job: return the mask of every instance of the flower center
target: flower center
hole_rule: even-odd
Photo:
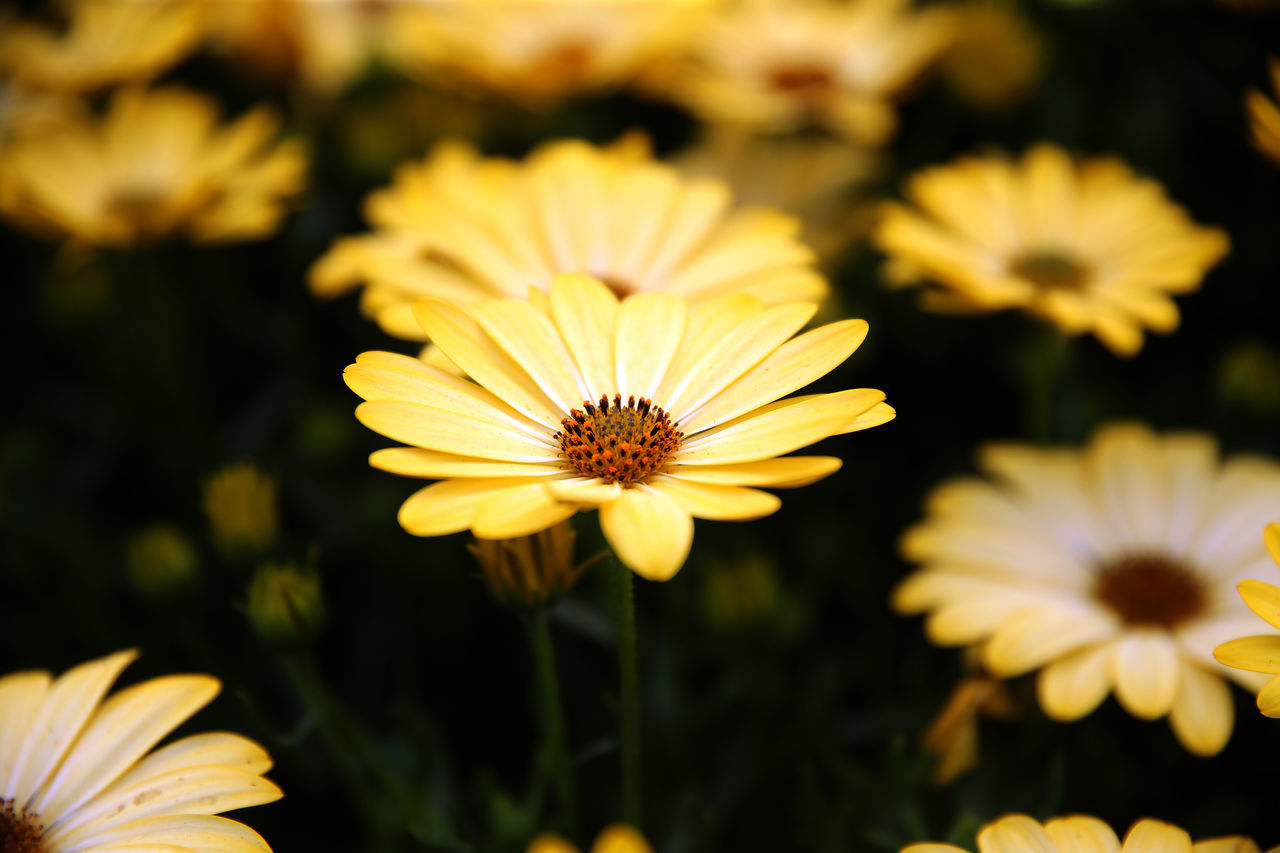
[[[593,274],[595,278],[607,287],[612,294],[620,300],[638,292],[638,289],[629,281],[621,277],[602,274]]]
[[[835,78],[830,69],[824,66],[815,64],[795,64],[791,65],[780,65],[770,69],[767,75],[768,84],[776,91],[802,95],[815,95],[824,93],[834,88]]]
[[[1206,602],[1204,585],[1195,573],[1182,564],[1157,554],[1135,554],[1125,556],[1104,565],[1096,580],[1094,596],[1113,610],[1129,625],[1147,625],[1171,628],[1203,612]]]
[[[1089,278],[1089,268],[1063,254],[1051,251],[1027,253],[1011,262],[1008,270],[1010,274],[1023,278],[1044,289],[1081,290]]]
[[[0,853],[43,853],[44,849],[41,840],[43,829],[36,815],[24,811],[20,814],[14,811],[12,799],[0,799]]]
[[[619,393],[611,400],[603,395],[597,404],[584,402],[584,411],[574,409],[561,422],[563,430],[555,435],[560,441],[562,457],[583,477],[602,479],[606,483],[619,483],[626,488],[644,482],[668,462],[679,447],[682,436],[663,409],[652,405],[649,399],[629,397],[625,406]]]

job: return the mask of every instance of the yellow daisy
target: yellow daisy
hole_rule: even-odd
[[[731,209],[731,191],[718,181],[682,179],[674,169],[652,159],[645,146],[628,139],[603,150],[579,141],[560,141],[538,148],[523,164],[481,156],[462,143],[443,143],[425,161],[401,167],[390,188],[373,193],[366,202],[366,216],[377,231],[339,240],[311,271],[311,288],[321,296],[333,296],[364,282],[363,307],[390,335],[422,340],[424,332],[413,316],[413,301],[424,296],[464,304],[488,296],[524,297],[530,286],[545,290],[557,273],[585,273],[601,279],[618,294],[664,291],[696,300],[745,291],[769,303],[823,299],[827,282],[812,268],[813,253],[797,241],[798,221],[768,209]]]
[[[155,744],[207,703],[220,690],[218,680],[206,675],[173,675],[153,679],[118,691],[104,700],[105,693],[124,668],[137,657],[135,651],[124,651],[77,666],[55,679],[46,671],[22,671],[0,677],[0,841],[7,852],[58,853],[86,850],[182,850],[197,853],[270,853],[267,843],[248,826],[214,814],[279,800],[282,791],[262,775],[272,766],[268,755],[255,743],[238,735],[222,732],[190,735],[152,751]]]
[[[1275,101],[1259,90],[1250,90],[1245,96],[1245,108],[1249,119],[1251,138],[1255,147],[1276,164],[1280,164],[1280,110]],[[1272,91],[1280,94],[1280,61],[1273,57],[1269,61],[1268,66]]]
[[[1035,90],[1043,74],[1045,63],[1045,46],[1039,34],[1015,6],[988,0],[970,0],[956,7],[955,38],[942,60],[940,70],[949,87],[960,97],[974,107],[983,110],[1000,111],[1026,100]]]
[[[458,1],[442,3],[405,3],[391,8],[387,51],[391,62],[411,76],[429,82],[507,97],[530,106],[538,106],[573,96],[601,92],[635,82],[677,55],[697,36],[707,13],[718,0],[526,0],[517,4]]]
[[[0,73],[15,83],[28,88],[69,93],[85,92],[122,82],[141,82],[151,79],[195,49],[201,34],[200,6],[189,0],[154,0],[145,3],[134,0],[77,0],[69,5],[66,28],[58,30],[31,22],[8,22],[0,32]]]
[[[653,853],[651,846],[637,830],[626,824],[615,824],[602,830],[591,848],[591,853]],[[537,837],[529,844],[526,853],[578,853],[577,847],[558,835],[545,834]]]
[[[1228,252],[1228,237],[1221,229],[1198,227],[1166,196],[1160,184],[1136,177],[1126,165],[1111,156],[1076,162],[1056,146],[1042,144],[1030,149],[1018,164],[995,156],[969,157],[951,165],[927,169],[912,178],[906,192],[914,206],[889,204],[872,238],[891,258],[891,272],[897,278],[926,279],[939,288],[927,294],[926,307],[982,313],[1016,306],[1053,323],[1070,335],[1090,332],[1119,356],[1135,355],[1142,346],[1144,328],[1165,334],[1176,329],[1180,317],[1171,296],[1196,290],[1206,271]]]
[[[1280,502],[1280,463],[1244,455],[1218,462],[1216,443],[1207,435],[1192,433],[1158,436],[1138,424],[1114,424],[1102,429],[1082,451],[995,444],[984,449],[980,462],[994,479],[968,478],[942,485],[928,498],[926,520],[906,532],[901,544],[905,557],[923,566],[896,588],[892,604],[901,613],[929,612],[925,633],[935,644],[980,646],[983,665],[995,676],[1012,677],[1038,669],[1038,701],[1048,716],[1065,722],[1087,716],[1114,689],[1121,706],[1139,718],[1154,719],[1167,715],[1177,739],[1192,753],[1212,756],[1227,743],[1233,724],[1232,699],[1224,675],[1255,689],[1259,678],[1215,663],[1212,651],[1221,641],[1247,633],[1251,619],[1234,586],[1270,563],[1261,543],[1240,534],[1260,527]]]
[[[431,340],[470,380],[432,367],[415,358],[383,352],[364,353],[345,372],[346,383],[365,400],[355,414],[371,430],[409,445],[373,453],[370,464],[393,473],[442,480],[413,494],[400,508],[399,523],[412,534],[430,537],[470,529],[478,539],[509,539],[543,530],[583,509],[599,508],[602,532],[622,562],[646,579],[667,580],[680,569],[691,545],[694,519],[745,520],[770,514],[781,506],[778,497],[753,487],[796,487],[832,474],[842,463],[834,457],[777,457],[830,436],[879,425],[895,415],[879,390],[863,389],[779,399],[828,373],[856,350],[868,328],[861,319],[833,323],[790,340],[815,314],[813,303],[791,303],[769,308],[751,294],[734,294],[693,307],[672,294],[637,294],[620,301],[601,282],[576,273],[555,277],[548,295],[531,289],[530,300],[486,299],[461,307],[428,299],[415,304],[415,312]]]
[[[1235,668],[1266,674],[1272,676],[1258,694],[1257,703],[1261,712],[1268,717],[1280,718],[1280,635],[1263,635],[1234,639],[1214,649],[1214,657],[1222,663]],[[1258,615],[1275,628],[1280,629],[1280,588],[1254,579],[1246,579],[1239,584],[1238,591],[1245,603]],[[1272,558],[1280,564],[1280,523],[1272,523],[1266,528],[1264,539]]]
[[[914,10],[908,0],[859,0],[847,3],[827,0],[756,0],[744,3],[717,19],[698,43],[686,69],[670,77],[671,96],[705,120],[773,131],[788,131],[816,124],[858,144],[875,146],[886,143],[897,127],[893,100],[937,58],[950,39],[950,15],[937,8]]]
[[[1043,824],[1025,815],[1011,813],[981,828],[977,836],[978,853],[1077,853],[1085,850],[1112,853],[1259,853],[1259,847],[1251,840],[1240,835],[1203,840],[1193,844],[1188,833],[1177,826],[1152,819],[1144,819],[1135,823],[1121,843],[1114,831],[1102,821],[1092,816],[1076,815],[1054,818]],[[943,843],[920,843],[903,848],[901,853],[966,853],[963,848]]]
[[[259,108],[227,125],[219,126],[216,104],[199,94],[176,88],[147,89],[127,88],[116,92],[104,117],[60,126],[56,131],[16,142],[3,151],[6,191],[0,195],[1,211],[16,223],[39,234],[91,245],[120,248],[180,235],[202,244],[263,238],[275,230],[285,211],[285,201],[304,188],[306,159],[297,141],[274,142],[279,124],[269,111]]]

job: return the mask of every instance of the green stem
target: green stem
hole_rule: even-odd
[[[642,820],[640,714],[637,642],[632,572],[615,559],[617,578],[618,600],[618,642],[620,683],[619,704],[619,735],[621,758],[621,813],[623,821],[639,828]]]
[[[535,662],[537,685],[537,698],[540,709],[548,757],[560,811],[559,828],[571,837],[576,837],[577,823],[576,801],[571,762],[554,652],[546,611],[531,616],[528,625]]]

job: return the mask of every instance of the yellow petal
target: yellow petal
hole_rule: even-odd
[[[631,296],[622,302],[618,315],[615,342],[617,393],[652,399],[678,349],[684,334],[687,320],[687,305],[683,300],[670,294],[652,293]]]
[[[670,477],[655,477],[650,482],[651,486],[674,499],[683,510],[693,517],[711,520],[748,520],[758,518],[775,512],[781,505],[780,499],[766,492],[737,486],[713,485],[684,481]]]
[[[1157,629],[1141,629],[1130,632],[1116,643],[1114,656],[1112,660],[1116,697],[1131,714],[1144,719],[1156,719],[1169,712],[1178,694],[1181,665],[1177,646],[1165,631]]]
[[[1091,713],[1104,700],[1111,688],[1113,646],[1109,643],[1103,643],[1051,662],[1039,674],[1037,680],[1037,692],[1040,703],[1047,716],[1060,721],[1073,721]]]
[[[1280,564],[1280,523],[1272,523],[1267,526],[1264,531],[1264,540],[1267,548],[1274,561]]]
[[[131,822],[116,829],[96,834],[93,839],[94,850],[187,850],[223,853],[270,853],[270,847],[258,833],[245,825],[231,819],[212,815],[184,814],[169,815]]]
[[[750,462],[726,465],[678,466],[667,472],[671,477],[685,481],[719,485],[788,488],[804,486],[830,475],[841,468],[842,461],[837,457],[813,456],[809,457],[779,457]]]
[[[29,738],[53,680],[49,673],[41,671],[21,671],[0,677],[0,743],[15,745],[0,750],[0,784],[8,785],[21,754],[16,745],[24,743]],[[25,805],[25,795],[22,799],[15,798],[15,808]]]
[[[1280,635],[1265,635],[1240,638],[1223,643],[1214,649],[1214,657],[1223,664],[1239,669],[1272,674],[1280,674]]]
[[[856,417],[840,430],[840,434],[844,434],[864,430],[887,423],[896,417],[896,410],[886,403],[880,402]]]
[[[370,465],[375,468],[404,476],[437,479],[457,477],[472,478],[488,478],[533,476],[543,477],[560,472],[563,466],[557,462],[535,463],[501,462],[447,453],[415,447],[396,447],[376,451],[369,457]]]
[[[1179,681],[1178,695],[1170,713],[1170,724],[1180,743],[1193,754],[1207,757],[1217,754],[1226,744],[1233,729],[1234,707],[1229,685],[1218,675],[1191,661],[1183,659]]]
[[[608,484],[598,478],[572,478],[551,481],[546,484],[547,491],[557,499],[564,502],[588,505],[598,505],[616,500],[624,489],[617,482]]]
[[[592,392],[578,372],[572,356],[551,319],[524,301],[510,300],[483,300],[470,306],[470,313],[484,331],[533,381],[560,411],[567,413],[570,409],[580,407]]]
[[[1056,658],[1088,645],[1109,639],[1115,631],[1114,622],[1092,611],[1061,608],[1033,608],[1017,612],[1001,625],[983,649],[984,661],[993,674],[1003,678],[1018,675],[1036,668]]]
[[[476,537],[486,539],[506,539],[529,535],[550,527],[568,518],[577,512],[577,507],[558,500],[550,494],[544,482],[535,482],[501,491],[484,499],[478,506],[472,520],[471,529]]]
[[[400,401],[374,400],[360,405],[356,410],[356,418],[366,426],[382,435],[405,443],[451,454],[512,462],[551,462],[558,459],[559,448],[553,445],[550,438],[539,440],[502,423],[436,407]]]
[[[212,765],[224,765],[234,767],[242,771],[261,775],[273,766],[270,757],[260,745],[240,735],[222,732],[213,732],[193,735],[168,744],[150,753],[114,783],[123,786],[132,786],[145,779],[163,775],[185,767]]]
[[[603,284],[587,275],[558,275],[552,283],[550,294],[551,312],[559,332],[572,354],[578,368],[586,382],[588,392],[584,399],[596,399],[603,394],[617,393],[613,345],[613,338],[618,312],[618,302]]]
[[[1237,588],[1243,600],[1258,615],[1274,627],[1280,628],[1280,589],[1275,586],[1258,580],[1246,579],[1239,584]]]
[[[1260,853],[1259,847],[1250,839],[1239,836],[1230,836],[1221,838],[1200,840],[1192,846],[1193,853]]]
[[[677,453],[675,461],[683,465],[717,465],[751,462],[782,455],[830,436],[857,415],[883,399],[883,393],[872,389],[854,389],[830,394],[802,396],[775,402],[686,440]]]
[[[1039,823],[1024,815],[1008,815],[984,827],[978,834],[978,845],[982,853],[1057,853],[1054,845]]]
[[[1091,816],[1075,815],[1054,819],[1045,823],[1044,828],[1046,833],[1056,846],[1058,853],[1119,853],[1121,848],[1119,840],[1113,830],[1103,821]]]
[[[578,853],[577,848],[562,837],[552,834],[546,833],[536,837],[528,846],[526,853]]]
[[[1191,853],[1192,846],[1190,837],[1186,831],[1172,825],[1151,819],[1144,819],[1135,824],[1125,838],[1122,850],[1126,853]]]
[[[1257,705],[1261,713],[1267,717],[1276,718],[1280,717],[1280,676],[1272,678],[1262,689],[1257,696]]]
[[[969,853],[962,848],[947,844],[935,843],[918,843],[902,848],[901,853]]]
[[[469,529],[478,507],[488,498],[499,492],[528,484],[527,478],[445,480],[423,488],[408,498],[401,506],[398,515],[399,522],[406,531],[416,536],[429,536],[444,535]]]
[[[657,581],[668,580],[678,572],[688,555],[693,535],[693,519],[673,499],[654,489],[641,486],[623,490],[619,499],[600,507],[600,521],[605,537],[619,559],[629,568],[646,579]]]
[[[621,824],[613,824],[603,830],[593,844],[591,853],[653,853],[652,848],[638,831],[629,825]]]

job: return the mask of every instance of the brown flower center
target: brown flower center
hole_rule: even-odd
[[[1087,266],[1063,254],[1051,251],[1027,253],[1011,262],[1008,270],[1010,274],[1023,278],[1044,289],[1082,290],[1088,280],[1090,272]]]
[[[1096,580],[1094,596],[1113,610],[1128,625],[1145,625],[1171,628],[1202,613],[1206,603],[1205,587],[1195,573],[1182,564],[1157,554],[1136,554],[1122,557],[1103,566]]]
[[[584,411],[574,409],[561,422],[563,430],[555,435],[560,442],[562,457],[583,477],[602,479],[606,483],[619,483],[626,488],[645,481],[668,462],[679,447],[682,436],[663,409],[652,405],[651,400],[629,397],[625,406],[619,393],[611,400],[603,395],[597,404],[584,402]]]
[[[835,87],[836,78],[829,67],[815,64],[792,64],[776,66],[768,71],[767,76],[768,85],[776,91],[800,95],[817,95],[826,93]]]
[[[43,828],[36,815],[25,812],[19,813],[15,812],[12,799],[0,799],[0,853],[44,853],[44,848],[41,842]]]

